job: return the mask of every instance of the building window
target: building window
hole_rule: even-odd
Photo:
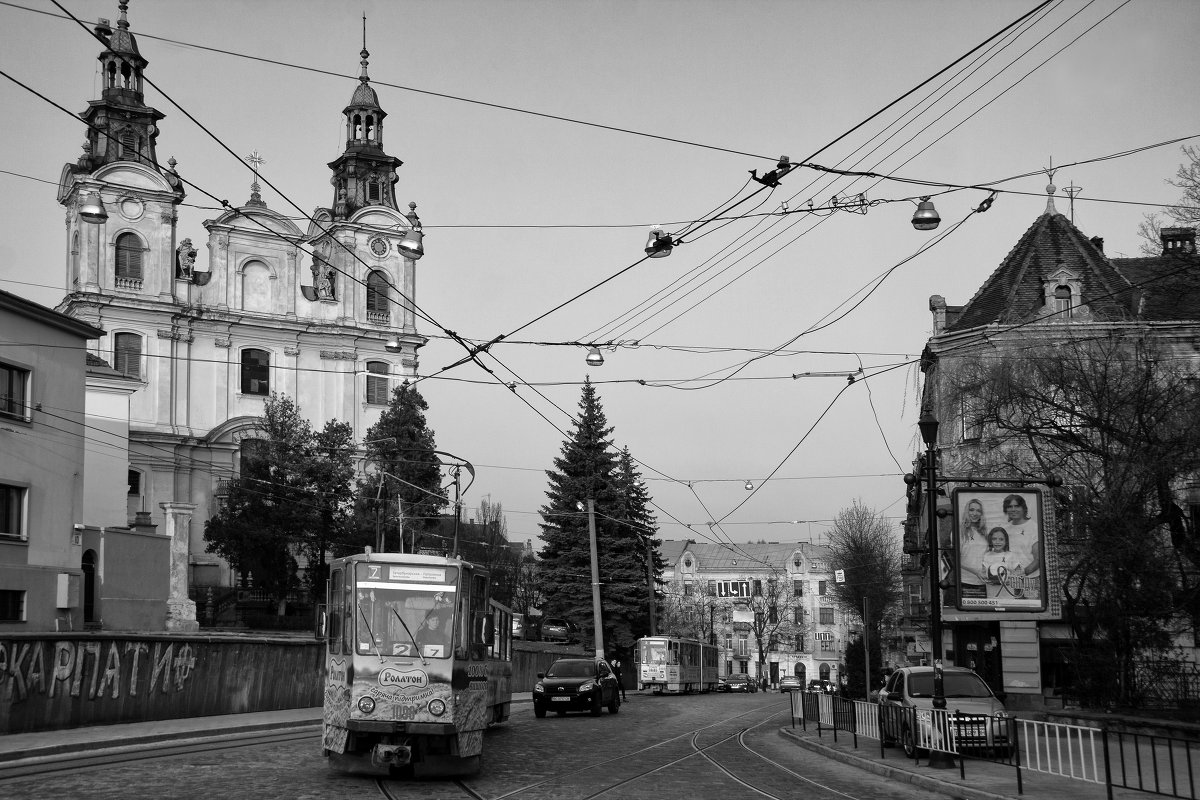
[[[821,640],[821,647],[822,651],[832,651],[834,648],[834,641],[831,639]]]
[[[779,620],[778,608],[774,605],[771,605],[768,610],[768,619],[770,624],[777,624]]]
[[[794,618],[793,620],[795,624],[799,625],[803,624],[804,620],[804,609],[798,607],[794,609]]]
[[[373,271],[368,274],[366,284],[366,308],[369,320],[386,321],[390,318],[389,285],[386,277],[382,272]]]
[[[26,539],[25,519],[26,513],[25,504],[27,493],[26,487],[4,484],[0,484],[0,535]]]
[[[0,590],[0,622],[25,622],[25,590]]]
[[[762,580],[753,580],[753,596],[762,596]]]
[[[733,647],[733,638],[731,634],[727,634],[725,637],[725,649],[728,651],[732,651]]]
[[[372,361],[367,363],[366,394],[366,403],[374,405],[387,405],[389,398],[389,380],[388,375],[390,366],[387,362]]]
[[[1058,285],[1054,291],[1054,299],[1055,311],[1066,317],[1070,317],[1072,308],[1072,291],[1069,285]]]
[[[801,652],[806,649],[805,644],[805,640],[804,636],[798,634],[795,638],[795,651]]]
[[[242,394],[259,395],[268,395],[270,391],[270,354],[265,350],[249,348],[242,351],[241,364],[241,390]]]
[[[743,636],[738,638],[737,643],[737,655],[744,656],[749,656],[749,651],[748,638]]]
[[[30,377],[30,371],[11,365],[0,363],[0,416],[18,419],[28,421]]]
[[[141,379],[141,371],[142,337],[134,333],[117,333],[114,337],[114,346],[113,350],[114,368],[119,372],[129,377]]]
[[[834,625],[834,609],[831,607],[821,607],[819,610],[819,622],[823,625]]]
[[[823,580],[818,581],[818,595],[822,596],[826,595],[827,581]]]
[[[962,397],[960,405],[960,412],[962,424],[962,438],[966,441],[978,440],[982,437],[983,427],[983,420],[982,403],[980,397],[974,394],[969,394]]]
[[[692,596],[693,592],[693,585],[690,581],[684,584],[684,596]]]
[[[143,276],[143,249],[141,241],[136,234],[127,232],[118,235],[115,241],[116,267],[115,278],[140,281]]]
[[[793,580],[793,597],[803,597],[803,580]]]
[[[707,591],[710,596],[716,596],[717,592],[715,580],[708,580],[707,585]]]

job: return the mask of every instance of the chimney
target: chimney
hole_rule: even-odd
[[[1096,249],[1102,253],[1104,252],[1104,241],[1103,237],[1095,236],[1090,239],[1090,241]]]
[[[1179,227],[1177,228],[1161,228],[1160,235],[1163,249],[1161,255],[1190,255],[1196,253],[1196,231],[1194,227]]]

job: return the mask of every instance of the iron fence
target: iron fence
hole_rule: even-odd
[[[1104,786],[1108,799],[1112,800],[1114,787],[1187,800],[1200,800],[1200,741],[1183,737],[1142,734],[1103,728],[1016,718],[1005,715],[969,715],[945,710],[890,706],[814,693],[793,692],[790,696],[793,728],[799,722],[806,731],[812,722],[819,737],[828,732],[837,743],[840,735],[849,734],[857,750],[860,738],[876,742],[881,757],[886,757],[886,745],[899,744],[919,763],[919,754],[941,752],[957,758],[960,776],[965,780],[968,760],[986,761],[1012,768],[1018,794],[1024,794],[1023,772],[1035,772]]]

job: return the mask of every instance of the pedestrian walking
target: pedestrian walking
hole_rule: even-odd
[[[626,700],[626,692],[623,680],[621,662],[618,658],[614,658],[610,661],[610,665],[614,673],[618,683],[622,700]]]

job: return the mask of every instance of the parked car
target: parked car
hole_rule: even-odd
[[[778,686],[780,692],[784,692],[801,691],[803,687],[799,678],[795,676],[789,676],[785,675],[780,678]]]
[[[725,691],[747,693],[756,693],[758,690],[758,684],[746,674],[739,674],[735,673],[725,677],[726,687]]]
[[[529,627],[526,623],[525,615],[521,613],[514,613],[512,616],[512,638],[515,640],[521,640],[526,639],[529,631]]]
[[[827,680],[822,680],[814,679],[809,681],[807,689],[808,692],[831,694],[835,693],[834,687],[831,681]]]
[[[576,624],[565,618],[551,617],[542,617],[539,627],[539,637],[542,641],[572,643],[579,641],[579,629]]]
[[[1013,745],[1009,738],[1011,716],[1006,710],[1002,701],[974,671],[963,667],[944,667],[943,672],[943,694],[946,700],[946,710],[957,717],[968,716],[966,720],[953,720],[958,748],[987,750],[996,755],[1007,757],[1012,753]],[[922,726],[925,736],[929,735],[934,688],[934,667],[905,667],[892,672],[878,696],[880,704],[885,707],[882,732],[885,744],[899,742],[908,756],[913,759],[919,754],[914,726]],[[889,708],[899,709],[890,713]]]
[[[539,673],[533,692],[534,713],[537,718],[544,718],[549,709],[561,715],[568,711],[588,711],[594,716],[599,716],[605,706],[611,715],[618,713],[621,702],[619,682],[608,664],[603,658],[560,658],[555,661],[545,673]]]

